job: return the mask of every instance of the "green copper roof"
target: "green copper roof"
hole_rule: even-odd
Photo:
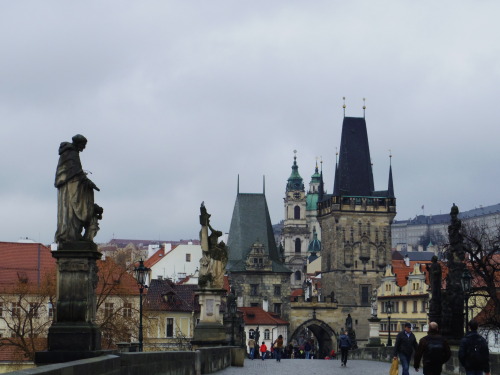
[[[298,171],[298,166],[296,162],[296,156],[294,156],[294,162],[292,166],[292,172],[288,180],[287,186],[286,190],[289,191],[298,190],[303,191],[304,187],[303,180]]]
[[[306,197],[306,210],[309,211],[313,211],[317,210],[317,205],[319,197],[319,194],[315,193],[308,193]]]
[[[315,172],[311,177],[311,181],[310,184],[314,184],[315,183],[319,184],[321,180],[321,176],[319,172],[318,171],[318,167],[316,163]]]

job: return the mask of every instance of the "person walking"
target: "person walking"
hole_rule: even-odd
[[[442,365],[450,359],[451,355],[451,350],[446,340],[439,334],[437,322],[430,322],[429,327],[428,334],[424,337],[420,339],[414,358],[414,365],[415,371],[419,371],[421,358],[423,365],[423,375],[440,375],[442,370]]]
[[[255,339],[254,341],[253,337],[250,337],[249,341],[248,339],[249,355],[250,359],[252,360],[254,359],[255,349]]]
[[[260,347],[260,352],[262,360],[264,360],[267,352],[267,346],[266,346],[264,341],[263,341],[261,346]]]
[[[274,352],[277,363],[281,361],[283,346],[283,336],[281,335],[280,334],[273,344]]]
[[[478,326],[477,321],[472,320],[468,323],[470,330],[461,340],[458,355],[460,362],[466,371],[466,375],[484,375],[482,374],[490,375],[489,351],[487,341],[477,332]]]
[[[409,375],[409,369],[411,357],[413,353],[417,347],[417,343],[416,339],[414,335],[411,331],[411,323],[405,323],[404,330],[398,333],[395,344],[393,354],[393,359],[397,359],[399,357],[402,367],[402,375]]]
[[[339,344],[341,352],[341,367],[346,367],[348,352],[352,345],[352,344],[347,331],[344,332],[344,333],[340,335],[339,340]]]
[[[305,359],[310,359],[310,354],[312,347],[309,341],[306,341],[304,347],[305,355]]]

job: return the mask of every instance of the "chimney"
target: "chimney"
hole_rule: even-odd
[[[407,253],[404,258],[405,265],[408,267],[410,266],[410,259]]]

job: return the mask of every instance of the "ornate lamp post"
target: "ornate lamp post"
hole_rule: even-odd
[[[386,312],[388,315],[388,333],[387,346],[392,346],[391,331],[391,316],[393,303],[392,301],[388,301],[387,303],[386,301]]]
[[[470,295],[471,287],[472,276],[467,268],[465,268],[462,275],[461,282],[462,289],[464,293],[465,315],[466,313],[465,326],[465,331],[468,331],[468,319],[469,321],[468,312],[468,300]]]
[[[149,274],[150,268],[144,266],[144,261],[141,259],[138,267],[134,269],[134,271],[139,289],[140,295],[140,309],[139,314],[140,312],[139,333],[139,351],[142,352],[143,350],[143,304],[142,302],[143,292],[145,288],[148,288],[147,281]]]
[[[235,345],[234,325],[237,308],[236,298],[232,290],[231,289],[231,293],[228,296],[228,305],[229,311],[231,318],[231,346]]]

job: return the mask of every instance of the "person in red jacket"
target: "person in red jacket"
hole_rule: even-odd
[[[261,346],[260,347],[260,351],[262,359],[263,360],[264,360],[267,352],[267,346],[266,346],[264,341],[263,341]]]

